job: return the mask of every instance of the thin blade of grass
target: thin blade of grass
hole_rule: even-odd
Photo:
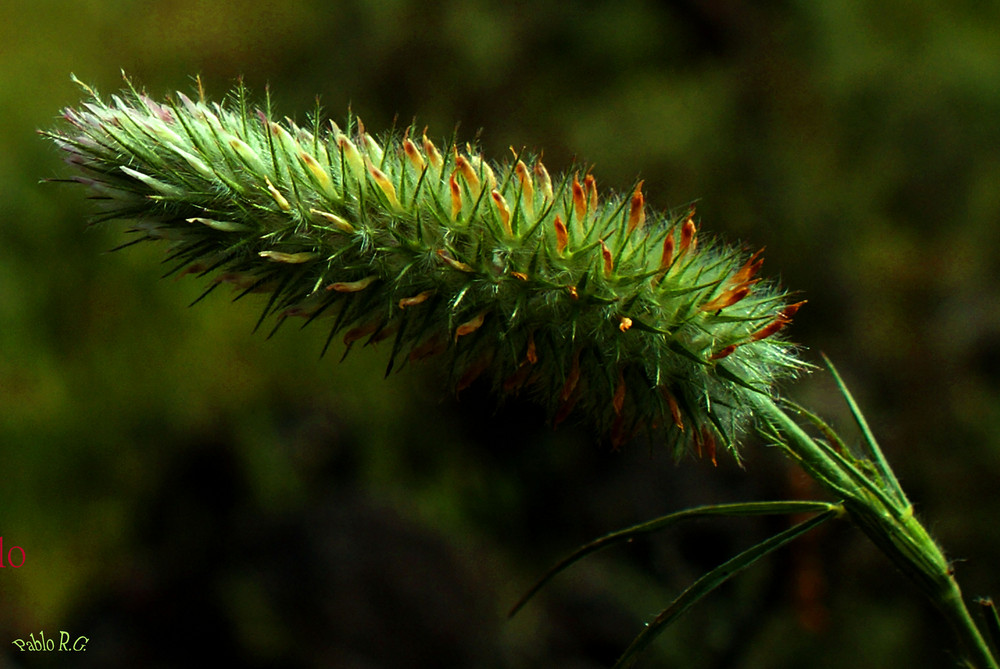
[[[836,508],[831,508],[784,531],[748,549],[708,572],[696,581],[683,592],[646,627],[634,640],[615,664],[615,669],[623,668],[631,665],[642,651],[670,624],[705,596],[737,574],[765,556],[837,515],[840,511]]]
[[[584,557],[598,551],[616,544],[627,542],[638,536],[667,528],[681,521],[711,516],[731,516],[776,515],[831,511],[839,509],[838,505],[823,502],[795,500],[711,505],[690,508],[670,514],[605,535],[579,548],[552,567],[509,611],[508,617],[512,617],[543,587],[554,577]]]
[[[846,450],[840,450],[821,440],[813,439],[806,434],[805,438],[810,440],[816,449],[824,453],[826,458],[837,466],[838,470],[846,475],[858,485],[867,490],[882,502],[885,507],[892,510],[899,518],[913,512],[908,505],[901,503],[893,494],[892,490],[887,490],[878,481],[874,481],[870,475],[862,470],[861,461],[851,455]],[[810,412],[806,411],[803,416],[815,425],[814,417]],[[782,402],[798,414],[797,404],[786,402]],[[792,438],[801,442],[802,437],[805,433],[793,434]],[[826,426],[823,422],[817,418],[820,426]],[[822,431],[824,427],[817,427]]]
[[[823,354],[824,361],[847,404],[851,413],[861,432],[865,442],[870,452],[876,467],[893,494],[904,507],[909,507],[909,502],[898,481],[887,461],[859,407],[831,361],[827,356]]]

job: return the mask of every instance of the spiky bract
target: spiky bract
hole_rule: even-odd
[[[461,150],[454,141],[440,149],[414,126],[374,139],[358,119],[348,119],[345,129],[313,119],[307,127],[273,121],[269,110],[250,109],[242,86],[222,105],[178,95],[161,104],[130,86],[128,93],[104,101],[96,93],[78,109],[65,110],[63,127],[47,135],[68,153],[68,161],[106,209],[95,220],[126,219],[142,240],[168,240],[173,271],[214,275],[209,290],[222,283],[235,283],[241,295],[257,292],[269,295],[264,312],[279,319],[331,317],[330,336],[343,332],[344,342],[391,340],[389,367],[436,354],[446,360],[457,390],[487,376],[502,396],[527,391],[543,402],[557,424],[574,410],[589,416],[617,444],[640,431],[663,430],[679,454],[690,444],[714,458],[717,439],[730,446],[747,419],[755,393],[773,394],[775,381],[799,368],[790,345],[777,335],[798,308],[775,284],[756,278],[762,259],[699,237],[691,209],[677,216],[646,211],[640,182],[628,196],[599,196],[592,174],[552,179],[540,160],[519,154],[507,163],[489,164],[470,145]]]

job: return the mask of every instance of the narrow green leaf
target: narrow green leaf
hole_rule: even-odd
[[[638,536],[667,528],[684,520],[713,516],[734,516],[777,515],[836,511],[840,509],[839,505],[822,502],[797,500],[706,505],[683,510],[670,514],[605,535],[581,547],[552,567],[510,610],[508,617],[512,617],[545,585],[558,574],[584,557],[588,555],[613,545],[629,541]]]
[[[823,353],[823,359],[846,402],[860,430],[872,456],[876,467],[885,481],[890,487],[890,491],[903,507],[909,507],[910,504],[897,479],[886,459],[856,402],[829,358]]]
[[[902,503],[891,494],[892,490],[886,490],[874,481],[856,465],[860,462],[855,458],[840,452],[821,439],[815,439],[803,430],[801,426],[780,407],[770,400],[764,400],[765,404],[770,406],[770,417],[777,419],[782,429],[795,446],[786,443],[781,445],[818,478],[826,481],[829,487],[845,498],[855,500],[859,498],[859,490],[864,489],[880,501],[886,510],[891,510],[900,520],[913,512],[907,501]],[[794,405],[782,402],[794,411]]]
[[[790,407],[805,418],[815,426],[818,431],[831,442],[840,453],[849,453],[850,451],[846,444],[830,425],[817,415],[798,404],[786,399],[784,402]]]
[[[705,596],[740,572],[753,564],[761,558],[834,517],[840,512],[839,508],[829,505],[831,508],[768,539],[755,545],[708,572],[697,580],[683,592],[646,627],[634,640],[615,664],[616,669],[629,666],[646,647],[670,624]]]

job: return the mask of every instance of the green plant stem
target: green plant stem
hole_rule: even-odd
[[[813,478],[831,492],[841,498],[850,518],[939,609],[951,625],[963,648],[969,666],[979,669],[1000,669],[997,661],[969,612],[949,562],[942,551],[913,513],[913,506],[895,485],[895,476],[874,478],[869,467],[849,454],[839,452],[824,442],[811,437],[792,416],[768,397],[760,402],[761,413],[780,432],[778,444]],[[877,472],[891,471],[877,446],[873,446],[878,460]]]
[[[953,576],[948,576],[948,588],[943,591],[935,602],[952,625],[954,631],[964,647],[971,666],[984,669],[995,669],[998,664],[989,647],[976,624],[967,607],[958,584]]]

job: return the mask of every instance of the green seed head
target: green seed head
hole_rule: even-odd
[[[593,175],[575,173],[555,180],[537,157],[516,154],[511,162],[489,164],[472,146],[438,145],[412,127],[374,139],[358,119],[349,118],[344,130],[316,119],[307,127],[273,121],[267,112],[251,109],[241,87],[222,105],[183,96],[158,104],[130,86],[128,94],[105,101],[96,95],[77,109],[66,109],[62,128],[45,134],[65,150],[79,180],[101,195],[106,209],[95,220],[128,219],[141,240],[169,240],[175,271],[214,274],[207,292],[224,282],[269,296],[262,317],[325,319],[332,338],[340,332],[347,347],[360,340],[390,340],[389,369],[434,355],[446,365],[456,391],[483,377],[503,396],[527,394],[546,405],[555,424],[575,413],[589,417],[616,445],[639,433],[662,433],[679,455],[690,446],[714,458],[717,442],[730,446],[751,417],[755,397],[774,394],[776,382],[801,368],[793,349],[779,334],[798,308],[777,285],[758,276],[761,256],[724,246],[700,234],[693,208],[676,215],[647,211],[641,181],[627,196],[599,194]]]

